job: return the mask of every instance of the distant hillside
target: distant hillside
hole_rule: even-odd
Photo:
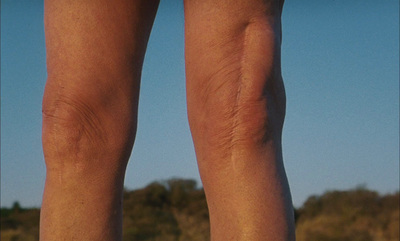
[[[301,208],[296,210],[296,233],[298,241],[399,241],[399,193],[382,196],[373,191],[362,189],[355,189],[347,191],[329,191],[322,195],[310,197]],[[203,190],[197,188],[194,180],[173,179],[163,182],[155,182],[142,189],[124,192],[124,217],[123,224],[124,228],[123,241],[201,241],[209,240],[209,230],[208,211]],[[24,209],[16,202],[13,208],[1,208],[1,241],[38,241],[39,209]]]

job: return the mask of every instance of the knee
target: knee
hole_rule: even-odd
[[[205,44],[199,47],[195,45],[186,53],[191,64],[187,69],[187,82],[189,121],[194,135],[200,134],[203,136],[208,133],[207,139],[214,135],[220,144],[227,140],[232,145],[239,142],[250,141],[261,143],[279,136],[281,131],[285,112],[285,96],[283,83],[280,70],[280,30],[267,16],[248,19],[241,24],[232,24],[232,28],[236,29],[228,39],[218,36],[208,37],[213,44]]]
[[[219,103],[214,103],[209,100],[202,104],[196,103],[189,108],[189,121],[192,133],[195,140],[206,139],[209,145],[218,148],[226,149],[227,154],[233,148],[245,148],[249,146],[256,147],[262,146],[271,141],[280,141],[284,117],[284,95],[280,93],[278,104],[273,98],[266,96],[261,96],[258,98],[252,98],[245,100],[237,100],[236,98],[222,97],[215,93],[209,95],[218,95]],[[237,93],[238,89],[232,92]]]
[[[234,64],[230,65],[226,65],[209,75],[212,77],[205,78],[198,80],[193,89],[193,83],[189,83],[188,110],[189,121],[192,132],[195,139],[201,139],[206,138],[211,145],[228,148],[230,149],[235,146],[249,145],[256,146],[262,145],[272,140],[279,141],[283,125],[285,113],[286,100],[283,82],[279,70],[272,67],[272,71],[255,71],[255,68],[247,63],[232,61]]]
[[[121,160],[130,155],[130,146],[132,145],[136,127],[134,116],[126,106],[116,106],[110,102],[114,102],[112,94],[108,93],[102,93],[95,91],[86,89],[77,91],[70,88],[65,88],[55,87],[52,81],[48,80],[43,100],[43,137],[42,135],[46,165],[55,168],[60,166],[67,167],[71,164],[75,167],[85,168],[91,166],[93,161],[105,158]]]

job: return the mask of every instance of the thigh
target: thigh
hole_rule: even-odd
[[[106,86],[110,87],[117,83],[128,90],[131,85],[136,85],[139,83],[130,83],[132,79],[138,79],[148,39],[158,4],[158,0],[117,0],[113,1],[101,0],[87,0],[83,1],[73,0],[45,0],[45,27],[48,73],[48,82],[56,81],[65,88],[77,91],[88,88]]]

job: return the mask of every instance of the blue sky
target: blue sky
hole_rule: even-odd
[[[307,0],[301,1],[287,0],[284,7],[283,25],[282,65],[287,94],[287,116],[284,129],[283,142],[285,164],[295,206],[300,206],[308,196],[333,189],[349,189],[361,184],[383,193],[399,190],[399,0]],[[1,206],[9,206],[16,200],[24,206],[40,206],[45,176],[45,169],[41,144],[41,102],[46,75],[43,21],[43,2],[39,0],[1,0]],[[184,23],[182,2],[177,0],[162,0],[149,43],[143,71],[139,111],[139,123],[136,141],[127,172],[125,186],[130,189],[139,188],[153,181],[175,177],[192,178],[200,182],[186,116],[184,63]]]

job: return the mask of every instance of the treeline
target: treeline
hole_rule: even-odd
[[[394,194],[380,195],[376,192],[361,187],[353,190],[343,191],[330,191],[318,196],[312,196],[305,202],[303,206],[295,210],[297,241],[399,241],[399,192]],[[209,232],[208,210],[203,189],[198,188],[194,180],[173,179],[162,182],[155,182],[142,189],[132,191],[124,190],[124,218],[123,223],[124,229],[123,240],[174,241],[201,241],[210,239]],[[39,225],[39,209],[24,209],[16,202],[12,208],[1,208],[1,241],[38,241]]]
[[[395,241],[399,241],[399,192],[392,194],[381,196],[376,192],[361,188],[348,191],[330,191],[320,196],[315,196],[309,197],[302,207],[296,210],[296,236],[299,241]]]

